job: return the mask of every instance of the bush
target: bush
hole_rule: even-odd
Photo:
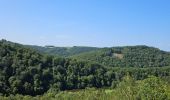
[[[151,76],[152,77],[146,78],[148,79],[143,80],[139,87],[139,91],[138,93],[139,97],[143,100],[164,100],[168,99],[168,96],[166,92],[166,88],[167,86],[165,82],[164,82],[159,78]]]

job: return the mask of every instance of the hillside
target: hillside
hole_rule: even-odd
[[[128,67],[120,68],[122,67],[109,67],[92,61],[87,60],[81,61],[70,58],[62,58],[54,56],[49,55],[45,55],[34,50],[26,47],[20,44],[19,44],[4,40],[1,40],[0,43],[0,95],[5,95],[7,96],[12,94],[15,95],[17,94],[34,96],[41,95],[45,93],[56,93],[59,91],[91,88],[93,87],[98,88],[109,87],[107,88],[113,87],[115,88],[122,80],[122,78],[128,74],[136,80],[142,80],[146,78],[151,75],[155,76],[160,77],[169,81],[170,71],[170,67],[154,67],[152,68],[148,67],[144,68]],[[134,51],[132,47],[121,48],[117,49],[111,48],[113,49],[107,48],[101,50],[101,51],[89,53],[90,54],[86,56],[92,55],[90,56],[97,55],[93,57],[95,57],[103,53],[103,59],[105,59],[105,55],[121,60],[124,59],[124,52],[129,50],[126,48],[130,48]],[[152,54],[162,54],[164,62],[167,56],[168,59],[168,53],[165,52],[155,48],[143,47],[143,49],[149,53],[153,52],[152,48],[156,51]],[[107,52],[108,50],[118,54],[111,55]],[[141,50],[141,47],[135,47]],[[151,49],[151,52],[147,51]],[[135,66],[137,65],[132,65]]]
[[[37,46],[33,46],[27,45],[26,47],[32,48],[42,53],[44,53],[52,55],[56,55],[64,57],[68,57],[79,60],[90,61],[98,63],[105,66],[116,67],[161,67],[170,65],[170,53],[168,52],[163,51],[157,48],[145,46],[141,45],[142,46],[131,46],[119,47],[105,48],[87,47],[80,47],[76,46],[67,48],[68,47],[58,47],[50,46],[52,47],[47,46],[45,47]]]
[[[84,53],[77,55],[72,56],[71,58],[77,59],[80,60],[86,60],[96,62],[106,66],[115,67],[161,67],[170,65],[170,53],[168,52],[163,51],[153,47],[143,46],[125,46],[127,47],[122,47],[104,48],[97,51]]]
[[[46,53],[52,55],[56,55],[64,57],[66,57],[82,53],[92,51],[98,50],[100,48],[92,47],[79,46],[69,47],[62,47],[48,46],[43,46],[45,47],[41,46],[36,46],[30,45],[26,45],[26,47],[32,48],[36,50],[41,52],[42,53]]]
[[[70,59],[62,58],[60,58],[53,56],[44,55],[24,46],[20,44],[13,43],[9,41],[3,40],[1,40],[0,43],[0,95],[20,94],[25,95],[31,95],[33,96],[43,94],[47,92],[47,91],[52,92],[63,90],[82,89],[88,87],[102,87],[111,85],[111,82],[116,78],[112,77],[112,72],[110,78],[109,83],[107,82],[107,78],[103,78],[107,73],[106,74],[107,70],[104,66],[102,66],[96,63],[86,62],[87,61],[82,62]]]

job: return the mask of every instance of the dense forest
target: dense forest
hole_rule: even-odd
[[[37,46],[33,45],[35,46],[31,45],[25,45],[25,46],[33,49],[42,53],[47,53],[47,54],[59,56],[64,57],[72,56],[78,54],[80,54],[86,52],[98,50],[100,48],[94,47],[90,47],[80,46],[66,47],[62,47],[48,46],[49,45],[42,47],[44,46]]]
[[[151,76],[159,77],[162,80],[166,80],[166,82],[170,82],[169,75],[170,77],[170,53],[168,52],[162,51],[156,48],[144,46],[120,47],[110,48],[92,49],[96,51],[90,51],[86,50],[85,49],[86,53],[79,54],[80,52],[79,50],[75,55],[71,54],[73,56],[67,57],[61,57],[54,55],[46,53],[39,52],[35,50],[30,47],[4,40],[0,40],[0,95],[5,96],[16,95],[16,94],[33,96],[42,95],[45,93],[57,93],[60,91],[71,90],[75,90],[89,88],[117,88],[121,84],[125,84],[121,82],[123,82],[124,78],[128,75],[136,81],[137,83],[141,81],[146,80]],[[160,81],[154,78],[153,77],[154,81]],[[141,90],[143,94],[146,91]]]
[[[27,47],[34,49],[39,52],[41,53],[45,53],[50,55],[54,55],[62,57],[72,58],[74,59],[87,61],[96,62],[100,64],[105,66],[116,67],[161,67],[170,65],[170,52],[166,52],[158,49],[159,48],[149,47],[144,45],[134,46],[117,47],[107,48],[86,47],[75,46],[73,47],[63,47],[47,46],[43,47],[39,46],[25,45]]]
[[[48,100],[46,99],[51,100],[169,100],[170,98],[170,90],[169,92],[170,87],[167,83],[160,78],[151,76],[152,77],[148,77],[148,78],[141,81],[135,81],[132,77],[128,76],[127,76],[122,79],[122,80],[117,86],[116,88],[110,88],[106,89],[102,88],[100,89],[92,88],[88,88],[80,90],[65,91],[61,91],[56,93],[46,93],[43,95],[32,96],[28,95],[18,95],[20,94],[15,95],[11,95],[7,97],[3,96],[0,96],[1,99],[6,100]]]
[[[85,60],[92,61],[96,62],[105,66],[116,67],[141,67],[139,68],[148,67],[162,67],[170,65],[170,53],[168,52],[163,51],[153,47],[143,46],[125,46],[127,47],[122,47],[104,48],[100,49],[100,50],[83,53],[76,55],[75,55],[71,57],[77,59],[81,60]]]

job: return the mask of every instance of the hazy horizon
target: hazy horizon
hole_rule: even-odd
[[[161,48],[149,45],[121,45],[117,46],[119,45],[115,46],[102,46],[104,47],[100,46],[90,46],[86,45],[88,46],[84,45],[80,45],[66,46],[61,46],[46,44],[48,45],[40,45],[30,44],[26,44],[12,41],[9,42],[12,42],[17,43],[22,45],[33,46],[37,46],[44,47],[48,46],[61,47],[67,47],[65,48],[69,47],[67,48],[76,47],[89,47],[102,48],[106,48],[115,47],[119,47],[132,46],[145,46],[157,48],[164,51],[170,52],[170,51],[161,49]],[[4,39],[0,39],[3,40],[9,41],[10,40]]]
[[[137,0],[139,1],[131,0],[121,0],[123,1],[115,0],[109,0],[105,1],[101,0],[88,0],[84,1],[76,0],[71,1],[69,0],[56,1],[34,0],[25,1],[21,0],[0,0],[0,39],[5,39],[9,41],[15,42],[28,45],[40,45],[38,46],[52,45],[60,47],[82,46],[99,47],[105,47],[126,46],[145,45],[160,48],[161,50],[170,51],[170,27],[169,29],[170,23],[170,0],[159,1],[161,0]]]

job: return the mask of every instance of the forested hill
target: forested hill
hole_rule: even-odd
[[[79,54],[79,55],[72,56],[72,58],[80,60],[87,60],[96,62],[106,66],[117,67],[161,67],[170,65],[170,53],[168,52],[163,51],[153,47],[144,46],[140,45],[142,46],[128,46],[122,47],[104,48],[97,51]]]
[[[145,46],[144,45],[134,46],[115,47],[109,48],[105,48],[87,47],[81,47],[77,46],[71,47],[60,47],[48,46],[44,47],[38,46],[33,46],[27,45],[26,47],[32,48],[42,53],[46,53],[52,55],[56,55],[64,57],[68,57],[79,60],[91,61],[96,62],[100,64],[105,66],[116,67],[161,67],[170,65],[170,53],[165,51],[163,51],[157,48]]]
[[[76,57],[72,59],[70,58],[61,58],[54,56],[50,55],[46,55],[39,53],[36,51],[19,44],[10,42],[5,40],[1,40],[0,43],[0,95],[20,94],[25,95],[33,95],[31,96],[40,95],[49,92],[56,93],[57,91],[77,89],[83,89],[87,87],[94,87],[98,88],[116,86],[128,72],[135,80],[141,80],[146,78],[150,75],[154,75],[160,77],[165,77],[170,76],[170,67],[136,68],[132,66],[139,67],[136,65],[142,64],[150,58],[151,63],[161,65],[161,66],[165,65],[169,65],[169,53],[162,51],[158,49],[140,46],[139,47],[107,48],[91,53],[87,53],[87,55],[83,54],[79,57],[84,60],[89,59],[85,61],[80,61],[75,59]],[[121,67],[117,68],[104,66],[105,65],[109,65],[109,66],[113,65],[118,62],[119,62],[122,67],[123,64],[127,65],[130,61],[132,67],[122,68]],[[132,62],[136,57],[137,61],[144,61],[142,62]],[[121,61],[123,58],[124,60],[127,55],[127,62],[122,62],[126,60]],[[128,57],[135,57],[133,58],[129,58],[130,60],[128,63]],[[95,59],[100,59],[101,63],[100,61]],[[91,59],[93,61],[88,61]]]
[[[45,47],[41,46],[37,46],[29,45],[24,45],[27,47],[32,48],[36,50],[41,52],[42,53],[46,53],[52,55],[58,55],[59,56],[66,57],[82,53],[92,51],[98,50],[100,48],[92,47],[80,46],[66,47],[62,47],[48,46],[43,46]]]
[[[47,92],[55,92],[61,90],[82,89],[86,88],[87,87],[97,87],[110,86],[112,81],[116,78],[113,77],[113,72],[109,74],[109,79],[104,77],[107,73],[107,69],[104,67],[96,63],[86,62],[85,60],[85,62],[63,58],[59,58],[54,56],[44,55],[39,53],[34,50],[27,48],[26,48],[22,45],[14,43],[5,40],[1,40],[3,41],[0,41],[0,95],[20,94],[27,95],[32,95],[34,96],[43,94]]]

